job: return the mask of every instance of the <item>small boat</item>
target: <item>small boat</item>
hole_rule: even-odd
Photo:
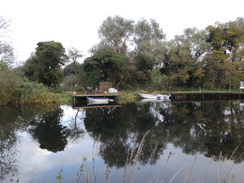
[[[154,102],[161,102],[172,101],[169,99],[170,100],[166,99],[168,100],[161,99],[157,100],[159,99],[143,99],[139,102],[143,103]]]
[[[240,110],[243,111],[244,111],[244,103],[240,103]]]
[[[109,102],[109,98],[103,97],[87,97],[89,105],[90,104],[108,104]]]
[[[171,96],[171,94],[166,95],[158,94],[140,94],[139,92],[139,96],[145,99],[149,99],[162,100],[170,100]]]
[[[108,93],[117,93],[118,91],[114,88],[109,88]]]

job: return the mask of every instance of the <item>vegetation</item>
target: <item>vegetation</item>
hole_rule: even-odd
[[[57,96],[50,93],[71,90],[84,91],[86,87],[97,87],[99,82],[111,82],[114,87],[120,90],[133,90],[164,91],[191,90],[215,90],[238,89],[240,81],[244,81],[244,62],[243,58],[244,54],[244,18],[239,17],[234,21],[210,25],[203,30],[199,30],[196,28],[187,28],[182,35],[176,35],[173,40],[167,41],[165,35],[156,20],[152,19],[148,20],[144,19],[137,21],[125,19],[119,16],[109,17],[103,22],[98,31],[98,34],[101,40],[98,44],[93,46],[90,51],[92,55],[88,58],[84,58],[84,62],[80,63],[78,61],[83,55],[80,51],[73,47],[69,49],[67,55],[61,42],[50,41],[37,43],[36,51],[26,61],[22,67],[18,68],[11,68],[12,64],[15,60],[12,46],[4,40],[4,35],[0,35],[0,67],[1,73],[0,104],[17,103],[49,102],[59,100]],[[0,32],[8,28],[11,23],[0,16]],[[70,64],[64,65],[69,62]]]
[[[84,62],[84,71],[86,74],[86,79],[89,86],[97,86],[97,84],[101,81],[107,81],[111,82],[113,86],[119,87],[121,85],[126,85],[123,81],[123,73],[126,69],[127,67],[127,63],[126,58],[122,55],[118,53],[110,51],[102,51],[104,52],[99,52],[95,53],[92,57],[87,58]]]
[[[91,49],[92,56],[85,59],[83,70],[83,76],[87,82],[81,83],[79,85],[95,87],[101,81],[111,81],[115,87],[128,90],[128,89],[161,90],[176,90],[184,88],[191,90],[202,88],[206,90],[221,89],[229,89],[230,85],[234,89],[239,87],[239,81],[244,80],[243,67],[244,62],[243,58],[244,28],[244,19],[240,17],[234,21],[226,23],[217,23],[213,26],[209,26],[204,30],[199,30],[195,28],[186,28],[183,35],[176,35],[174,39],[166,42],[166,37],[156,21],[151,19],[149,21],[142,19],[135,23],[133,20],[127,20],[118,16],[107,18],[100,27],[98,33],[102,41]],[[117,54],[123,55],[125,59],[123,67],[114,68],[107,62],[116,62],[116,58],[110,56]],[[122,71],[117,69],[124,69]]]
[[[68,57],[65,53],[65,49],[63,48],[62,44],[57,42],[51,41],[47,42],[40,42],[37,44],[38,46],[36,49],[35,55],[34,55],[28,59],[23,67],[23,71],[25,76],[29,78],[30,80],[39,82],[50,88],[55,89],[59,88],[59,84],[61,83],[62,79],[62,74],[60,69],[63,64],[67,61]]]

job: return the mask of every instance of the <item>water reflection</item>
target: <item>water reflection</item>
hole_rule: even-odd
[[[66,127],[61,124],[60,121],[63,112],[61,108],[60,108],[55,109],[50,111],[47,111],[44,113],[35,117],[34,119],[30,120],[30,126],[29,131],[33,137],[33,138],[39,142],[41,150],[42,149],[46,149],[53,152],[63,151],[65,147],[67,144],[67,139],[69,131]]]
[[[58,155],[62,154],[63,159],[70,159],[69,151],[76,145],[87,145],[88,139],[92,139],[96,142],[99,142],[98,152],[98,156],[103,160],[105,165],[111,168],[114,167],[118,169],[133,166],[137,163],[141,165],[157,165],[163,157],[167,161],[167,156],[172,156],[177,149],[181,149],[184,154],[191,155],[203,155],[206,159],[210,158],[215,161],[223,160],[223,157],[231,158],[236,164],[243,164],[243,158],[244,146],[243,142],[244,134],[244,119],[243,112],[240,108],[240,101],[211,101],[207,102],[193,102],[185,103],[169,102],[129,103],[117,106],[88,107],[80,106],[60,106],[56,105],[45,107],[35,106],[37,107],[16,109],[12,108],[0,108],[0,130],[1,146],[0,151],[1,180],[8,174],[15,174],[23,165],[18,163],[17,155],[19,151],[17,147],[18,141],[18,134],[22,132],[28,132],[32,138],[36,141],[41,149],[45,149]],[[84,154],[90,158],[91,153],[86,154],[86,148],[79,148],[79,152]],[[81,160],[81,158],[73,155],[72,158],[77,159]],[[172,144],[172,150],[168,150],[169,144]]]
[[[125,158],[128,153],[128,147],[130,147],[132,142],[136,142],[136,147],[139,147],[140,140],[147,130],[152,130],[145,141],[143,151],[144,155],[141,159],[141,163],[155,163],[165,148],[167,143],[172,143],[175,147],[179,147],[187,154],[195,154],[199,152],[203,154],[207,157],[218,156],[221,151],[223,156],[232,157],[236,163],[243,161],[242,155],[244,151],[244,146],[243,142],[244,132],[243,116],[240,112],[238,106],[233,104],[233,102],[193,102],[191,103],[164,103],[137,105],[134,103],[125,104],[122,108],[87,110],[84,122],[87,131],[91,132],[92,136],[101,140],[102,144],[100,153],[109,165],[120,167],[125,165]],[[156,146],[156,152],[152,157],[152,151],[153,153]],[[235,148],[236,152],[232,155]],[[116,159],[119,163],[115,162]]]
[[[5,115],[0,115],[0,180],[3,180],[7,174],[13,174],[13,175],[17,173],[17,160],[16,156],[18,153],[17,145],[18,143],[17,130],[21,129],[22,128],[21,124],[18,124],[18,120],[19,112],[18,110],[13,110],[13,109],[9,107],[5,107],[1,106],[0,109],[0,114],[7,114]]]

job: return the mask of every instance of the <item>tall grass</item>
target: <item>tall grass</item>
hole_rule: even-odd
[[[198,164],[198,156],[196,155],[192,161],[193,162],[188,162],[183,165],[179,167],[180,168],[172,171],[176,172],[170,176],[172,177],[166,177],[167,169],[174,157],[175,153],[170,151],[166,159],[164,164],[155,171],[151,172],[151,169],[148,173],[148,177],[142,182],[149,183],[168,183],[179,182],[180,178],[182,183],[191,183],[196,182],[197,178],[194,174],[196,164]],[[135,179],[139,176],[140,166],[145,166],[140,164],[140,161],[143,157],[143,149],[145,141],[148,136],[151,133],[149,129],[144,135],[141,140],[139,146],[135,140],[137,135],[135,134],[132,138],[132,143],[128,152],[126,159],[126,163],[123,169],[123,173],[122,177],[118,177],[117,182],[126,183],[132,183],[139,182]],[[214,180],[211,179],[211,182],[222,183],[234,183],[236,175],[234,174],[233,169],[234,164],[230,167],[230,161],[235,153],[238,147],[236,147],[232,154],[229,158],[222,156],[221,152],[218,157],[211,157],[207,169],[202,168],[202,179],[201,180],[207,183],[210,180],[207,180],[211,166],[211,165],[215,168],[211,170],[211,176],[216,170],[216,179]],[[104,179],[106,183],[110,183],[110,177],[112,173],[111,167],[107,164],[105,169],[100,169],[100,166],[97,167],[95,161],[99,159],[98,154],[99,147],[97,146],[95,140],[93,148],[94,150],[92,160],[92,164],[88,164],[87,158],[83,157],[82,162],[77,174],[76,181],[78,183],[93,183],[101,181],[97,179],[98,175],[98,171],[104,171]],[[61,180],[59,178],[63,176],[59,174],[63,171],[63,167],[59,173],[58,173],[57,182]],[[217,170],[213,163],[213,159],[217,160],[218,165]],[[157,142],[155,146],[155,152],[157,147]],[[166,175],[162,178],[162,174]]]
[[[66,96],[67,95],[50,92],[48,88],[46,87],[41,83],[34,82],[22,77],[14,72],[5,71],[0,73],[0,105],[12,104],[17,105],[29,104],[40,103],[44,104],[45,103],[52,103],[57,102],[72,101]]]

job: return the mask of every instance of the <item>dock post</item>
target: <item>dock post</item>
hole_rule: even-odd
[[[74,95],[73,97],[73,102],[74,106],[76,104],[76,100]]]

